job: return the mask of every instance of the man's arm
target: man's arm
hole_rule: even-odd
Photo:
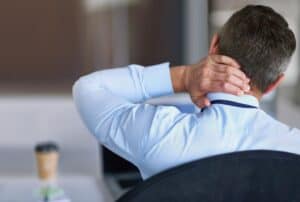
[[[73,86],[73,95],[76,106],[85,124],[91,133],[95,135],[99,142],[114,152],[126,159],[137,165],[143,146],[143,140],[149,131],[158,107],[142,103],[148,99],[165,95],[172,94],[173,90],[170,78],[169,64],[165,63],[159,65],[151,66],[147,68],[137,65],[132,65],[122,68],[100,71],[87,75],[79,79]]]
[[[143,104],[144,101],[151,98],[170,94],[187,90],[192,93],[195,92],[199,85],[195,82],[196,87],[191,88],[192,84],[188,79],[194,79],[191,76],[193,71],[208,68],[208,63],[204,65],[198,65],[191,67],[175,67],[170,70],[168,63],[145,68],[137,65],[130,65],[129,67],[109,70],[99,71],[83,77],[76,82],[73,88],[74,101],[81,116],[88,129],[94,134],[99,141],[111,150],[126,159],[137,165],[147,145],[155,144],[159,140],[158,135],[164,135],[166,131],[176,123],[176,119],[181,116],[179,111],[173,107],[165,107]],[[205,89],[207,90],[211,89],[209,85]],[[208,76],[210,75],[198,75],[201,76]]]

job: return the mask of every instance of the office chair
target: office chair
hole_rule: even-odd
[[[284,152],[261,150],[255,151],[247,151],[224,154],[211,157],[195,161],[166,171],[152,177],[138,185],[119,199],[118,202],[228,202],[278,202],[300,202],[300,156],[293,154]]]

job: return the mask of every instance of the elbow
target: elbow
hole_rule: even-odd
[[[97,107],[99,103],[101,103],[103,99],[103,94],[101,90],[103,85],[100,79],[100,72],[96,72],[82,77],[80,78],[73,84],[72,91],[75,108],[84,124],[91,133],[95,135],[96,128],[98,125],[100,120],[98,115],[102,113],[101,108]]]
[[[79,80],[76,80],[74,84],[73,83],[72,92],[73,98],[77,97],[76,96],[77,93],[78,95],[79,91],[83,88],[81,87],[85,85],[81,78],[77,79]]]
[[[96,85],[96,81],[95,74],[93,73],[91,74],[80,77],[73,85],[72,90],[73,99],[76,101],[76,97],[77,98],[96,88],[97,88],[101,87]]]
[[[74,103],[78,111],[80,112],[79,107],[80,109],[80,102],[82,95],[84,92],[86,88],[86,83],[81,79],[83,78],[79,78],[73,85],[72,90],[72,94]]]
[[[86,90],[84,90],[86,87],[85,88],[86,84],[83,80],[84,79],[80,78],[73,84],[72,91],[73,99],[75,102],[76,105],[76,101],[80,94],[81,94]]]
[[[89,95],[87,95],[92,88],[93,90],[93,87],[91,79],[90,80],[89,75],[88,75],[80,77],[73,85],[72,90],[72,92],[73,100],[77,108],[79,108],[81,104],[84,100],[84,98]]]
[[[95,87],[96,85],[90,77],[90,75],[87,75],[80,78],[73,84],[72,91],[73,101],[76,109],[81,118],[81,119],[92,133],[94,132],[95,124],[92,120],[93,120],[94,114],[94,105],[93,101],[95,94],[95,90],[97,90]]]

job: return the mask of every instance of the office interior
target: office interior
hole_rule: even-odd
[[[279,12],[287,19],[299,42],[299,14],[300,2],[296,0],[246,0],[115,0],[29,0],[25,1],[3,1],[0,8],[0,23],[2,27],[0,34],[0,119],[1,126],[0,139],[0,201],[21,202],[33,201],[33,192],[39,187],[34,149],[37,143],[48,141],[53,141],[59,145],[58,183],[73,202],[107,202],[114,201],[141,181],[138,171],[134,166],[114,155],[99,144],[84,126],[75,108],[72,98],[72,85],[80,76],[93,71],[126,66],[133,63],[147,66],[168,61],[173,65],[189,64],[197,62],[206,55],[211,36],[228,18],[233,12],[248,4],[258,4],[269,5]],[[263,101],[262,107],[275,118],[296,128],[300,128],[300,92],[299,49],[297,49],[286,74],[286,78],[282,86]]]

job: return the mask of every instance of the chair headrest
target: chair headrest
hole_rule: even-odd
[[[285,152],[260,150],[254,151],[247,151],[224,154],[206,158],[182,165],[159,174],[143,182],[118,200],[120,202],[134,202],[141,201],[145,202],[156,201],[164,201],[168,202],[185,201],[193,202],[204,201],[208,202],[213,201],[229,201],[231,202],[240,201],[300,201],[300,156]]]

